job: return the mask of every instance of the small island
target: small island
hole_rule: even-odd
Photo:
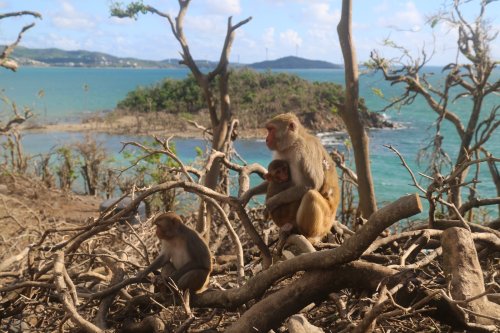
[[[346,129],[338,110],[343,106],[344,90],[341,85],[331,82],[312,82],[293,74],[286,73],[264,72],[245,67],[231,69],[229,84],[229,93],[231,97],[231,111],[239,121],[238,135],[243,138],[261,137],[263,125],[270,118],[281,113],[291,112],[297,115],[306,128],[315,133],[334,132],[344,132]],[[186,79],[180,80],[168,78],[149,86],[141,87],[129,92],[123,100],[119,101],[116,108],[110,112],[96,113],[88,116],[79,124],[57,124],[49,125],[28,123],[28,128],[32,131],[94,131],[116,134],[149,134],[167,131],[179,137],[199,137],[203,133],[199,128],[210,128],[210,123],[202,91],[192,75],[188,75]],[[359,111],[366,128],[393,128],[394,124],[386,120],[381,114],[369,111],[363,99],[359,105]]]

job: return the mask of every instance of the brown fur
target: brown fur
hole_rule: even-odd
[[[192,292],[201,292],[206,288],[212,268],[212,261],[210,252],[207,246],[198,233],[184,224],[180,216],[172,212],[168,212],[160,215],[152,222],[156,225],[156,235],[161,241],[162,250],[159,256],[164,256],[165,263],[162,268],[162,276],[166,278],[171,278],[181,290],[189,290]]]
[[[289,165],[293,186],[267,199],[266,204],[271,212],[282,205],[298,200],[301,202],[296,217],[298,231],[313,242],[326,235],[335,222],[335,216],[340,197],[337,173],[331,158],[317,137],[308,133],[293,113],[279,115],[270,120],[266,125],[268,132],[266,139],[266,144],[274,153],[274,158],[285,160]]]
[[[268,173],[264,176],[269,183],[266,195],[266,200],[283,191],[289,188],[293,185],[288,164],[285,160],[273,160],[268,167]],[[281,227],[288,223],[292,225],[295,230],[297,226],[296,221],[296,215],[300,205],[300,200],[298,200],[290,203],[281,205],[269,213],[276,226]]]

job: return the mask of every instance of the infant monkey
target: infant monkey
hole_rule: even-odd
[[[298,232],[297,228],[296,217],[301,201],[297,200],[277,207],[272,211],[267,211],[273,221],[279,228],[279,240],[276,247],[278,255],[281,255],[287,239],[292,232]],[[266,197],[266,201],[273,196],[293,186],[291,175],[288,163],[284,160],[278,159],[271,161],[268,167],[268,172],[265,176],[265,178],[268,182]]]
[[[265,178],[268,182],[266,197],[266,201],[275,195],[293,186],[293,184],[288,163],[284,160],[277,160],[270,161],[268,168],[268,172],[265,176]],[[269,211],[271,218],[278,227],[287,229],[288,230],[296,229],[296,215],[300,205],[300,200],[298,200],[290,203],[279,206],[272,211]]]

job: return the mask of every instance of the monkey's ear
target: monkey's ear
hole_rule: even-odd
[[[177,227],[181,224],[183,223],[180,220],[176,219],[171,219],[170,222],[172,227]]]
[[[291,131],[295,131],[297,127],[297,125],[294,121],[290,121],[290,123],[288,125],[288,129]]]

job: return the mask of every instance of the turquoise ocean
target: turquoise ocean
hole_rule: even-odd
[[[139,86],[151,85],[165,78],[184,79],[188,73],[188,69],[112,69],[90,68],[43,68],[23,67],[16,73],[4,71],[0,72],[0,87],[3,96],[14,102],[20,107],[26,106],[32,108],[36,115],[35,122],[73,122],[98,111],[112,110],[119,100],[123,99],[127,92]],[[392,110],[383,113],[387,118],[402,125],[399,129],[370,130],[371,164],[377,198],[379,206],[396,199],[403,194],[417,192],[406,169],[402,167],[399,158],[383,145],[392,145],[403,155],[415,174],[426,171],[426,161],[417,164],[417,155],[420,149],[427,145],[436,132],[433,126],[438,116],[429,108],[423,100],[417,98],[413,104],[404,108],[400,111]],[[380,89],[387,99],[402,92],[401,87],[388,85],[379,74],[361,74],[360,79],[360,94],[371,111],[380,111],[388,102],[373,92],[373,88]],[[32,154],[49,151],[52,147],[82,140],[85,134],[58,132],[54,133],[24,133],[23,142],[26,152]],[[238,140],[235,147],[248,164],[256,162],[266,166],[272,157],[262,140]],[[344,84],[344,70],[282,70],[312,81],[327,81]],[[121,142],[135,139],[145,140],[134,136],[95,134],[95,139],[103,144],[109,154],[117,155],[122,146]],[[202,147],[207,144],[201,140],[189,139],[175,139],[177,151],[183,161],[189,162],[196,157],[195,147]],[[457,155],[458,139],[454,128],[445,123],[442,129],[445,149],[452,159]],[[336,133],[321,133],[321,138],[326,146],[342,149],[345,137]],[[484,182],[479,185],[480,196],[495,196],[495,189],[484,165],[482,178]],[[500,136],[497,130],[486,147],[500,157]],[[471,103],[461,100],[450,107],[462,115],[466,115]],[[483,107],[483,118],[487,116],[494,105],[498,105],[499,100],[498,96],[487,100]],[[432,79],[437,85],[441,76],[440,69],[429,67],[425,71],[437,73]],[[2,104],[1,115],[7,114],[9,109],[6,104]],[[498,80],[500,74],[496,71],[493,79]]]

